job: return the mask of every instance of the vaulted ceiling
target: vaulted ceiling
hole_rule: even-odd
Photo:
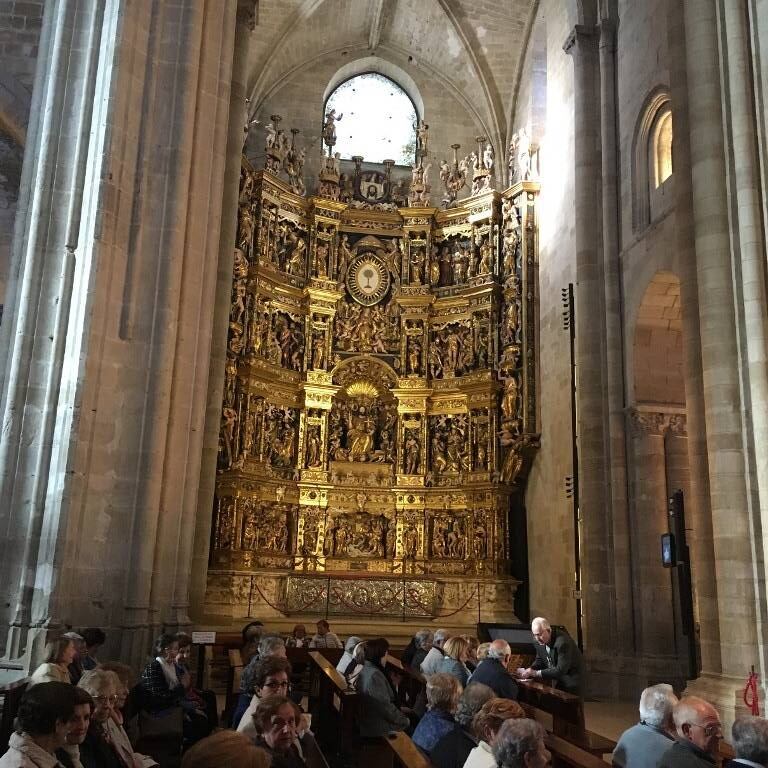
[[[471,104],[472,109],[498,147],[505,142],[526,46],[539,0],[259,0],[257,25],[252,38],[249,74],[252,110],[295,74],[330,56],[339,55],[339,67],[351,57],[375,54],[382,58],[406,60]]]

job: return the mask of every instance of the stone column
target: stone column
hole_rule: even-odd
[[[614,657],[617,645],[612,541],[613,531],[606,461],[608,438],[605,425],[603,375],[604,311],[605,300],[600,219],[601,201],[600,106],[597,29],[577,24],[563,47],[573,57],[575,93],[575,189],[576,293],[576,334],[580,508],[582,520],[582,555],[585,647],[591,660],[601,659],[592,677],[597,690],[610,683],[607,677],[598,676],[597,668],[609,673],[603,660]]]
[[[683,354],[690,479],[689,491],[685,498],[686,516],[690,530],[689,544],[691,552],[695,613],[700,628],[699,637],[702,668],[711,671],[720,670],[719,644],[720,638],[717,617],[717,589],[714,565],[714,548],[709,490],[709,465],[704,407],[698,286],[694,232],[690,146],[686,138],[689,134],[688,91],[685,32],[682,3],[668,3],[668,47],[670,59],[670,83],[674,133],[681,138],[673,142],[673,158],[676,243],[680,284],[683,339]]]
[[[205,596],[216,473],[216,463],[222,406],[232,279],[233,251],[235,245],[242,152],[245,137],[244,128],[247,122],[247,65],[251,36],[255,26],[255,0],[238,0],[229,108],[226,163],[222,209],[223,214],[218,253],[218,265],[208,386],[197,512],[195,526],[190,589],[190,602],[193,618],[200,618]]]
[[[750,511],[745,485],[748,472],[743,447],[742,403],[739,376],[739,341],[735,324],[726,171],[719,50],[721,45],[715,0],[684,0],[692,185],[706,427],[717,593],[717,615],[721,636],[729,641],[720,644],[721,677],[717,679],[700,678],[691,688],[718,702],[727,720],[731,719],[740,697],[740,685],[749,666],[757,662],[755,632],[734,633],[734,627],[755,627],[756,618]]]

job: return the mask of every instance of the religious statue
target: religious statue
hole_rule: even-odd
[[[505,309],[504,322],[501,330],[502,340],[504,344],[512,344],[516,342],[518,334],[519,324],[519,313],[517,299],[514,294],[510,299]]]
[[[415,247],[411,254],[411,282],[412,282],[418,285],[422,283],[425,258],[425,252],[423,247]]]
[[[245,204],[240,206],[239,213],[239,229],[237,246],[247,257],[251,254],[253,234],[255,225],[253,213],[250,204]]]
[[[477,522],[475,526],[473,538],[474,540],[474,552],[476,559],[481,560],[487,558],[487,534],[485,529],[481,522]]]
[[[421,369],[421,355],[422,349],[420,343],[416,337],[409,337],[408,350],[408,365],[409,373],[415,375],[420,375]]]
[[[414,429],[407,429],[404,447],[405,459],[405,474],[414,475],[419,473],[420,465],[420,442],[418,438],[418,431]]]
[[[320,332],[315,337],[313,346],[312,369],[319,370],[324,368],[325,360],[325,332]]]
[[[342,120],[343,114],[336,115],[335,109],[331,109],[326,113],[322,133],[322,137],[324,142],[328,148],[328,155],[331,156],[331,149],[336,143],[336,130],[335,123]]]
[[[466,274],[465,270],[466,266],[464,256],[457,242],[453,257],[453,283],[459,285],[465,282]]]
[[[305,266],[305,262],[306,242],[304,238],[298,236],[287,260],[285,270],[288,274],[301,276],[304,272]]]
[[[429,280],[430,286],[434,288],[438,286],[440,282],[440,268],[438,248],[436,245],[433,245],[429,265]]]
[[[428,131],[429,127],[424,120],[420,120],[417,129],[417,148],[419,157],[422,158],[428,154]]]
[[[343,233],[338,249],[338,259],[337,280],[341,282],[345,279],[348,266],[352,259],[352,253],[348,244],[348,236]]]
[[[478,275],[486,275],[491,273],[493,256],[493,248],[490,241],[490,237],[487,235],[482,238],[479,244],[480,261],[478,267]]]
[[[321,452],[320,429],[319,425],[313,425],[307,429],[307,441],[306,460],[308,468],[316,468],[321,466]]]
[[[327,278],[329,243],[326,241],[318,239],[315,246],[316,254],[316,273],[317,277],[323,279]]]
[[[441,377],[443,372],[443,367],[441,355],[436,343],[434,343],[429,347],[428,356],[428,362],[431,378],[435,379]]]
[[[358,408],[357,414],[350,414],[349,419],[348,433],[349,457],[351,461],[366,461],[373,448],[373,437],[375,430],[375,422],[367,407],[363,405]]]
[[[484,167],[487,171],[491,171],[493,169],[494,157],[494,153],[492,145],[488,143],[485,148],[483,154],[483,163]]]
[[[518,388],[518,384],[515,376],[510,376],[505,383],[504,392],[502,400],[502,410],[505,420],[511,420],[515,419],[517,412]]]
[[[418,532],[413,525],[411,525],[403,532],[403,552],[405,558],[414,559],[417,557],[419,540]]]
[[[220,430],[219,457],[219,468],[221,472],[227,470],[231,467],[235,457],[235,431],[238,419],[237,412],[233,409],[225,406],[222,411]]]
[[[231,502],[225,500],[221,503],[215,539],[215,547],[218,549],[228,549],[232,544],[233,511]]]

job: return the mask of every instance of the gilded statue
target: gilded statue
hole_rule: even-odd
[[[341,283],[345,278],[348,266],[352,259],[352,253],[348,244],[348,236],[343,233],[338,248],[338,263],[337,278]]]
[[[431,444],[431,464],[434,471],[439,474],[445,472],[448,464],[446,456],[446,445],[444,436],[436,430],[432,437]]]
[[[428,356],[428,364],[431,378],[437,378],[442,376],[443,370],[442,358],[438,347],[436,343],[434,343],[429,347]]]
[[[488,555],[487,546],[487,533],[482,523],[478,522],[475,526],[473,537],[474,543],[474,551],[475,557],[479,560],[486,559]]]
[[[331,149],[336,143],[336,122],[341,121],[343,117],[343,114],[336,115],[335,109],[331,109],[326,113],[322,133],[322,137],[324,142],[329,149],[329,157]]]
[[[443,337],[444,342],[443,347],[445,351],[444,362],[444,373],[450,375],[454,375],[459,365],[460,343],[458,333],[454,330],[445,329],[443,333]]]
[[[243,318],[245,313],[245,307],[246,287],[244,279],[240,279],[235,282],[233,286],[233,299],[230,314],[230,320],[235,323],[242,325]]]
[[[420,467],[420,443],[417,430],[409,428],[406,432],[406,437],[404,445],[405,460],[404,464],[405,474],[414,475],[419,473]]]
[[[318,239],[315,246],[316,254],[316,258],[315,262],[316,266],[316,274],[318,278],[324,279],[328,277],[328,261],[329,245],[327,241]]]
[[[502,399],[502,410],[505,420],[512,420],[516,417],[517,411],[518,389],[518,384],[515,376],[511,376],[505,381],[504,391]]]
[[[425,251],[423,247],[415,247],[411,254],[411,274],[410,278],[412,283],[419,284],[423,283],[425,258]]]
[[[250,204],[245,204],[240,207],[239,216],[239,230],[237,246],[246,256],[250,255],[255,224],[254,217]]]
[[[456,284],[461,284],[465,282],[466,276],[466,269],[467,265],[465,261],[464,256],[458,243],[457,244],[452,258],[453,268],[453,282]]]
[[[352,413],[348,415],[348,428],[349,460],[354,461],[366,461],[373,449],[373,438],[375,430],[375,421],[365,405],[361,405],[356,414]]]
[[[303,275],[305,266],[306,240],[302,237],[298,237],[287,259],[285,271],[289,274],[299,276]]]
[[[512,296],[505,309],[504,323],[502,327],[502,340],[504,344],[514,344],[518,336],[519,322],[518,305],[516,296]]]
[[[219,454],[219,469],[223,471],[230,468],[235,458],[235,431],[238,419],[237,413],[233,408],[225,407],[222,410],[220,429]]]
[[[478,268],[478,275],[486,275],[491,273],[493,256],[493,248],[488,235],[485,235],[481,241],[480,240],[479,249],[480,258]]]
[[[230,500],[223,500],[221,503],[215,540],[215,546],[219,549],[226,549],[232,546],[232,531],[234,519],[232,504]]]
[[[412,336],[408,340],[408,369],[410,374],[416,375],[420,375],[421,371],[421,358],[422,348],[418,339]]]
[[[403,548],[405,557],[411,559],[415,559],[418,554],[419,537],[417,529],[412,524],[403,532]]]
[[[437,287],[440,282],[440,265],[438,248],[435,244],[432,247],[429,264],[429,282],[431,287]]]
[[[247,278],[249,266],[248,261],[240,248],[234,248],[233,271],[233,277],[237,280]]]
[[[313,425],[307,429],[307,438],[306,461],[308,468],[316,468],[321,466],[321,451],[320,428],[318,425]]]
[[[325,332],[320,332],[315,337],[313,345],[312,368],[316,370],[323,369],[325,364]]]

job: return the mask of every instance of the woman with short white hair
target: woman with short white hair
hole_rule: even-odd
[[[428,755],[440,740],[444,736],[456,728],[456,722],[454,717],[463,688],[455,677],[446,673],[437,673],[427,678],[426,691],[428,710],[419,722],[412,736],[414,743]]]
[[[547,750],[544,740],[545,732],[542,726],[533,720],[523,718],[506,720],[501,726],[497,734],[493,747],[493,754],[495,758],[497,768],[548,768],[551,764],[551,753]]]

